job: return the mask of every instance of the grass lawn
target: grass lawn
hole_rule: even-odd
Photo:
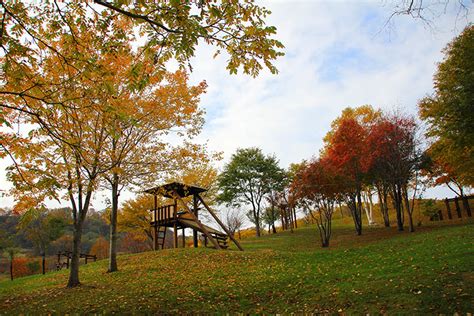
[[[410,314],[474,312],[474,225],[472,221],[450,226],[433,225],[419,228],[416,233],[398,232],[380,227],[364,229],[363,236],[356,237],[351,226],[340,221],[335,223],[333,240],[330,249],[320,249],[315,226],[301,227],[293,233],[287,232],[242,240],[245,252],[189,248],[120,256],[119,261],[120,272],[106,274],[107,260],[81,266],[82,286],[74,289],[65,289],[68,271],[53,272],[46,275],[31,276],[12,281],[0,280],[0,314],[72,312],[88,313],[101,312],[133,313],[150,312],[176,313],[187,312],[235,312],[250,313],[325,312]]]

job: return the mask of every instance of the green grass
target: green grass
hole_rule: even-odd
[[[325,312],[405,314],[464,313],[474,311],[474,228],[473,222],[452,226],[437,226],[423,227],[415,233],[398,233],[393,229],[377,228],[365,229],[363,236],[357,237],[350,226],[336,222],[331,248],[320,249],[315,227],[304,227],[294,231],[243,240],[245,252],[204,249],[181,249],[120,256],[119,264],[120,272],[106,274],[107,260],[80,267],[82,286],[74,289],[65,289],[67,271],[27,277],[12,281],[0,281],[0,313],[78,313],[111,312],[124,313],[159,312],[167,313],[202,312],[282,313],[287,312]]]

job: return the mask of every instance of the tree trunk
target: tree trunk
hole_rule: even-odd
[[[273,222],[272,227],[273,233],[276,234],[277,233],[276,228],[274,223]]]
[[[117,262],[117,224],[118,204],[119,194],[118,190],[119,182],[119,175],[115,172],[113,173],[112,188],[112,205],[110,221],[110,235],[109,258],[109,262],[108,273],[118,271]]]
[[[292,207],[290,208],[290,212],[292,212],[292,215],[294,216],[294,220],[295,230],[297,227],[298,229],[297,224],[296,209]]]
[[[81,215],[79,212],[77,220],[77,223],[74,224],[73,239],[73,243],[72,256],[70,266],[70,271],[69,278],[67,286],[69,288],[75,287],[80,285],[79,276],[79,263],[81,247],[82,231],[83,220]]]
[[[413,210],[410,206],[409,200],[408,197],[408,189],[405,185],[404,188],[403,193],[403,197],[405,204],[405,208],[407,212],[409,221],[409,232],[413,232],[415,231],[413,223]]]
[[[42,255],[42,274],[44,275],[46,271],[44,270],[46,270],[45,267],[45,252],[43,252]]]
[[[394,207],[396,211],[397,219],[397,223],[398,231],[404,231],[403,222],[403,210],[402,199],[401,186],[397,185],[393,188],[393,199]]]
[[[14,256],[15,255],[11,254],[10,259],[10,277],[12,282],[14,278],[13,277],[13,264]]]
[[[385,188],[377,187],[378,198],[379,200],[380,211],[383,217],[385,227],[390,227],[390,223],[389,219],[387,199],[387,192]]]
[[[261,236],[260,227],[260,219],[258,213],[254,208],[253,210],[254,217],[256,228],[256,237],[260,237]]]
[[[357,204],[356,211],[357,209],[356,215],[357,219],[357,223],[356,227],[357,235],[361,235],[362,233],[362,205],[361,192],[362,191],[358,190],[357,195]]]
[[[350,213],[353,219],[357,235],[361,235],[362,231],[361,218],[361,205],[357,202],[360,201],[360,193],[357,193],[357,194],[350,197],[350,202],[349,200],[348,206],[350,210]]]

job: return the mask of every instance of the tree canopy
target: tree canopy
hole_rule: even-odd
[[[245,149],[239,149],[233,154],[229,163],[225,165],[223,172],[219,176],[218,181],[221,192],[219,196],[219,200],[229,205],[236,205],[234,206],[247,205],[250,207],[250,213],[256,226],[256,234],[260,237],[260,229],[262,206],[264,202],[264,197],[274,190],[277,191],[282,190],[285,184],[286,175],[284,170],[279,167],[277,159],[273,156],[265,156],[260,148],[247,148]]]
[[[450,173],[456,175],[461,183],[470,186],[474,186],[474,25],[469,26],[444,49],[445,56],[443,61],[439,63],[437,72],[434,77],[434,94],[423,98],[419,103],[419,110],[420,116],[427,124],[427,136],[431,138],[433,142],[429,151],[434,160],[439,162],[441,166],[447,166]]]

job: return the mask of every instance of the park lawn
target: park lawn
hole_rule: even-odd
[[[164,313],[209,312],[273,313],[294,312],[322,312],[406,314],[463,313],[474,311],[474,225],[471,221],[452,226],[433,225],[419,228],[416,233],[399,232],[381,227],[365,229],[362,236],[355,236],[352,227],[336,221],[331,248],[323,250],[319,247],[316,228],[312,226],[299,228],[294,233],[286,232],[243,240],[244,252],[188,248],[119,256],[119,272],[106,274],[107,260],[81,266],[82,287],[66,290],[67,270],[22,278],[12,281],[0,281],[0,314],[36,313],[78,313],[110,312],[123,313],[160,312]]]

